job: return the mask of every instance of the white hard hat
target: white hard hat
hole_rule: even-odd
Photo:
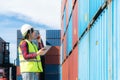
[[[28,24],[24,24],[23,26],[22,24],[21,30],[22,36],[25,37],[28,31],[29,30],[34,27],[32,27],[32,26]]]

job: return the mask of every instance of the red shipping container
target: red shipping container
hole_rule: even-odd
[[[62,68],[62,80],[69,80],[68,77],[68,59],[63,63]]]
[[[20,70],[20,66],[17,66],[17,76],[21,75]]]
[[[45,64],[60,64],[60,56],[59,55],[57,56],[45,56]]]
[[[73,47],[75,44],[78,40],[78,1],[77,1],[74,8],[73,12],[72,16],[73,14]]]
[[[69,75],[69,80],[78,80],[78,47],[77,45],[69,57],[69,65],[68,63],[69,67],[68,65],[69,69],[69,73],[68,77]]]
[[[51,50],[47,50],[49,51],[45,54],[48,55],[57,55],[55,56],[59,55],[60,57],[60,46],[53,46],[49,49]]]

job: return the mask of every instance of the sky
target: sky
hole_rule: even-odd
[[[16,58],[17,50],[17,30],[20,30],[21,26],[26,23],[32,25],[35,29],[40,30],[40,32],[42,36],[43,39],[45,40],[45,30],[50,29],[62,29],[60,28],[61,10],[61,0],[0,0],[0,30],[0,37],[2,37],[5,41],[10,42],[10,61],[13,63]],[[45,41],[43,42],[45,43]]]

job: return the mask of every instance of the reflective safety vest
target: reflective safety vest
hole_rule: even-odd
[[[43,72],[43,70],[40,56],[37,56],[33,59],[24,59],[23,54],[22,56],[22,52],[19,45],[18,51],[19,49],[19,53],[20,67],[20,71],[23,72]],[[25,39],[26,43],[27,41],[29,54],[34,53],[36,53],[38,51],[37,46],[33,43],[32,43],[29,41]],[[24,40],[20,42],[20,46],[21,45]]]

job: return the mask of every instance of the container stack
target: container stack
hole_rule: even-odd
[[[118,6],[119,4],[120,6],[120,1],[116,0],[62,0],[61,13],[61,29],[62,27],[61,33],[62,45],[61,43],[62,49],[62,80],[118,80],[120,79],[119,75],[120,67],[118,64],[120,63],[120,56],[119,58],[120,52],[119,50],[120,46],[120,40],[119,36],[120,32],[119,25],[120,27],[118,15],[119,17],[120,15],[120,10]]]
[[[59,30],[46,30],[46,47],[47,45],[52,46],[49,51],[48,51],[44,57],[45,57],[45,67],[44,68],[45,72],[44,70],[45,76],[45,80],[54,80],[52,79],[56,80],[60,80],[61,76],[61,69],[60,60],[61,54],[60,53],[61,39],[61,31]]]
[[[62,19],[61,23],[62,21],[61,25],[62,24],[61,28],[62,26],[62,32],[61,30],[62,39],[61,37],[62,41],[62,80],[77,80],[78,78],[78,24],[77,26],[78,22],[78,1],[76,0],[63,0],[62,3]]]

